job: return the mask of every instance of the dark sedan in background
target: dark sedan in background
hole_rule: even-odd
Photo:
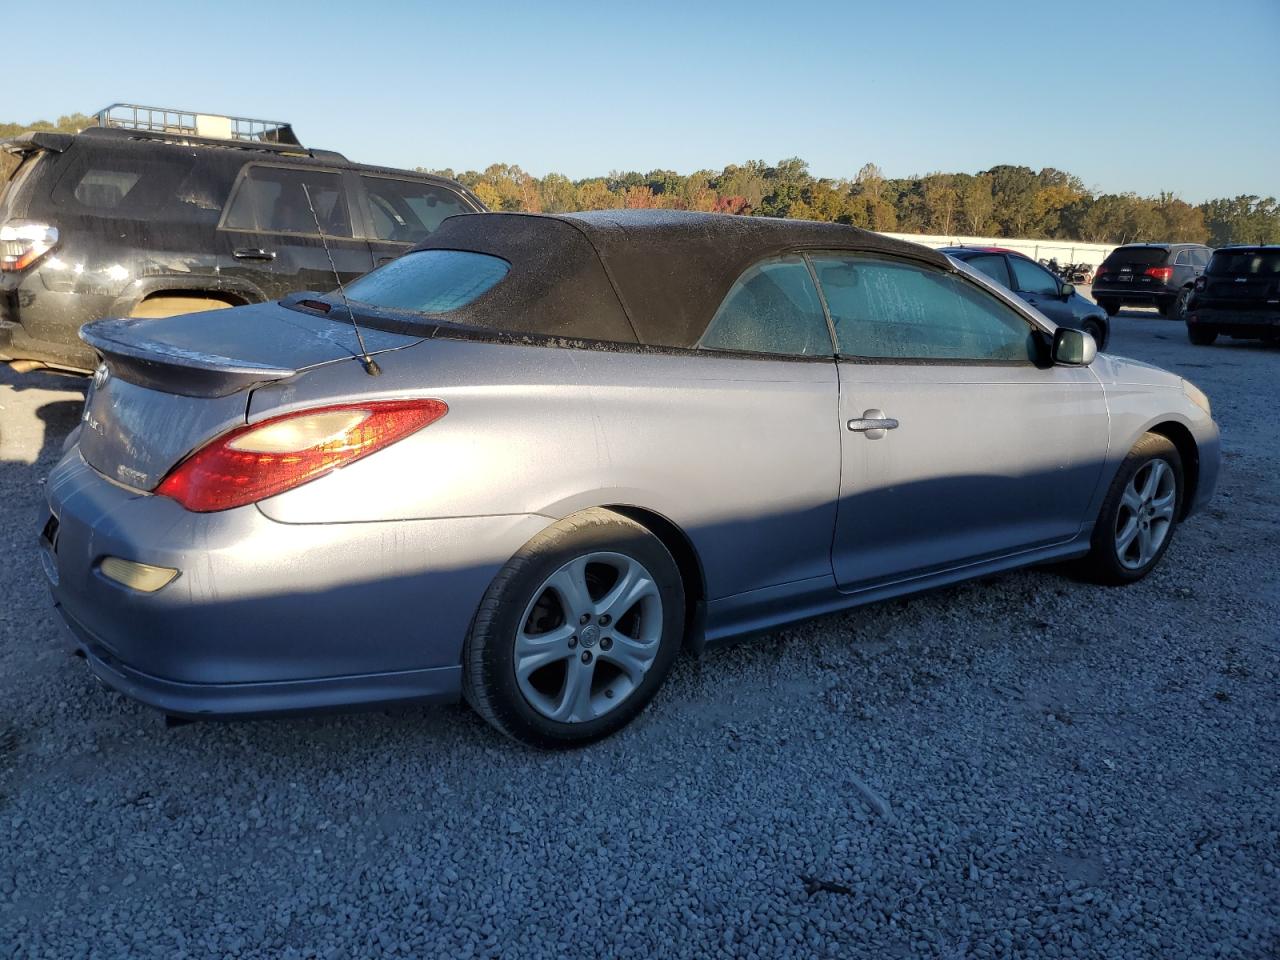
[[[1093,337],[1099,349],[1104,349],[1109,341],[1110,328],[1107,314],[1102,308],[1076,292],[1073,284],[1063,281],[1031,259],[1015,251],[997,247],[947,247],[940,251],[987,275],[1039,310],[1057,325],[1083,330]]]

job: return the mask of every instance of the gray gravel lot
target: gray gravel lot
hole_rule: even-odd
[[[43,481],[77,415],[73,380],[0,374],[0,957],[670,957],[1274,957],[1280,954],[1280,641],[1280,348],[1233,342],[1192,348],[1181,325],[1132,309],[1116,320],[1112,351],[1178,370],[1210,394],[1225,437],[1224,477],[1212,508],[1182,528],[1158,572],[1127,590],[1080,585],[1055,570],[1031,571],[840,615],[679,664],[652,708],[618,738],[579,753],[545,755],[508,743],[461,707],[165,728],[159,717],[99,687],[62,645],[34,548]]]

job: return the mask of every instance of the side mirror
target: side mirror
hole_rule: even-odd
[[[1060,290],[1060,295],[1065,298],[1068,298],[1076,292],[1075,286],[1069,282],[1062,282]]]
[[[1054,334],[1052,356],[1055,364],[1071,366],[1088,366],[1097,355],[1097,346],[1092,336],[1081,330],[1065,327],[1059,327]]]

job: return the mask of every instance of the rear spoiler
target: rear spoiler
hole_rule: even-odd
[[[73,142],[74,137],[70,134],[40,131],[23,133],[16,137],[6,140],[0,141],[0,149],[11,154],[22,155],[34,152],[41,149],[59,153],[65,152]]]
[[[191,350],[149,338],[144,331],[145,319],[105,319],[86,324],[80,331],[80,339],[103,355],[108,370],[123,380],[141,386],[187,396],[202,397],[220,397],[254,385],[287,378],[297,374],[297,369],[259,363]]]

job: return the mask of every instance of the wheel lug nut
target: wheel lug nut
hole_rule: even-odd
[[[614,694],[612,689],[606,689],[605,694],[606,698],[613,699]]]
[[[600,617],[598,622],[600,626],[608,626],[611,622],[612,619],[610,615],[606,614]]]
[[[580,624],[584,625],[589,622],[590,618],[590,614],[585,613],[580,616]]]
[[[608,637],[601,638],[600,645],[601,649],[606,651],[611,649],[613,643],[612,638]]]
[[[575,648],[578,643],[578,637],[576,635],[569,637],[568,645],[570,649]]]
[[[592,660],[592,653],[588,650],[584,650],[581,655],[581,659],[584,664],[589,664]]]

